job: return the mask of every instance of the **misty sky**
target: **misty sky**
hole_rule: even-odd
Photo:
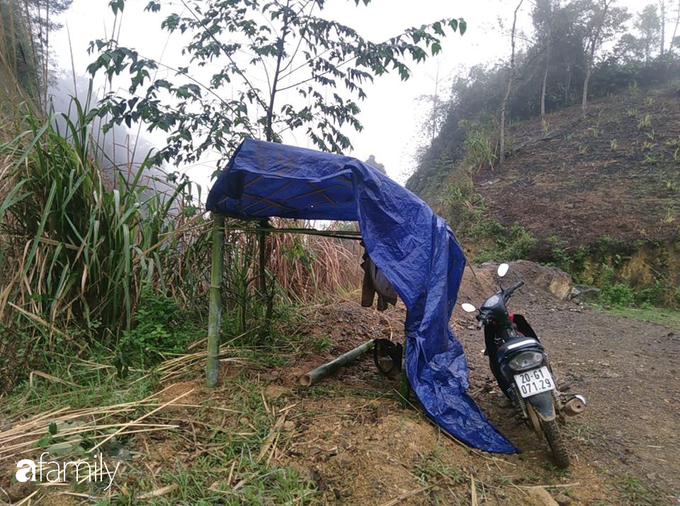
[[[507,58],[509,54],[508,34],[515,2],[495,0],[454,1],[448,0],[373,0],[369,6],[354,7],[354,1],[330,0],[323,16],[351,26],[368,39],[381,41],[403,32],[407,28],[450,17],[467,19],[466,35],[450,34],[444,41],[442,54],[424,64],[412,65],[413,77],[404,83],[395,75],[384,76],[364,88],[369,98],[360,104],[362,112],[359,118],[365,127],[362,133],[347,130],[355,149],[351,155],[363,160],[372,154],[385,165],[389,175],[403,183],[407,174],[413,171],[419,124],[426,111],[424,105],[416,100],[421,95],[434,93],[435,77],[439,71],[441,92],[446,94],[452,74],[472,65]],[[68,32],[70,36],[76,74],[85,74],[87,66],[94,58],[85,51],[90,41],[111,34],[114,18],[106,0],[74,0],[72,7],[60,18],[65,28],[52,36],[53,49],[59,68],[70,73],[71,65]],[[167,6],[158,14],[142,12],[149,0],[128,0],[120,29],[120,43],[138,50],[141,55],[175,66],[182,63],[180,53],[185,41],[178,33],[170,35],[160,29],[160,23],[171,10]],[[217,153],[207,157],[204,164],[184,169],[191,178],[202,184],[208,185]],[[530,37],[530,12],[533,2],[525,0],[519,24]],[[304,147],[313,147],[301,129],[295,137],[290,136],[284,141]],[[619,0],[616,5],[624,5],[635,11],[641,10],[649,1],[641,0]],[[157,145],[162,145],[165,133],[142,134]],[[124,87],[129,84],[126,79],[115,84]],[[171,11],[181,11],[181,4]],[[282,96],[279,103],[284,103],[287,97]],[[170,79],[173,73],[165,72]]]

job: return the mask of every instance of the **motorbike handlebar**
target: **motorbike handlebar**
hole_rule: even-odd
[[[524,285],[524,281],[519,281],[510,287],[504,290],[503,294],[506,301],[514,292],[514,291]]]

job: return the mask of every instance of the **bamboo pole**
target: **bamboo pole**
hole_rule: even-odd
[[[273,312],[274,286],[269,287],[269,292],[266,283],[266,262],[267,258],[266,254],[267,236],[266,230],[269,228],[269,221],[265,219],[260,221],[260,227],[263,231],[259,233],[259,261],[260,293],[262,302],[266,305],[265,324],[260,332],[260,336],[263,340],[271,331],[271,323]]]
[[[341,367],[350,363],[372,349],[374,346],[374,340],[370,340],[335,359],[314,369],[300,377],[299,381],[302,386],[310,386],[314,384],[337,371]]]
[[[268,227],[264,228],[260,227],[225,227],[225,230],[247,233],[273,233],[296,234],[319,236],[342,239],[359,240],[363,239],[360,232],[352,231],[332,231],[312,229],[296,228],[286,228]]]
[[[260,220],[259,235],[259,288],[262,299],[266,299],[267,288],[266,285],[266,241],[267,235],[266,231],[268,220]]]
[[[218,214],[214,214],[211,277],[209,311],[209,319],[207,345],[206,376],[207,387],[216,387],[218,380],[221,314],[221,288],[223,273],[224,247],[224,217]]]
[[[403,348],[402,365],[401,363],[402,369],[399,392],[401,399],[402,407],[406,407],[409,403],[410,387],[406,371],[406,351],[408,339],[407,335],[405,335]]]

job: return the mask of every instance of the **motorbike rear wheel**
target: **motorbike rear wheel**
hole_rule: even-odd
[[[552,452],[554,461],[557,467],[564,469],[570,467],[570,458],[558,424],[557,419],[548,422],[540,419],[531,405],[527,403],[526,407],[532,427],[537,432],[537,426],[539,426],[541,431],[545,437]]]
[[[541,420],[541,425],[545,436],[552,451],[554,461],[558,468],[567,469],[570,465],[570,457],[560,431],[557,420],[556,419],[548,422]]]

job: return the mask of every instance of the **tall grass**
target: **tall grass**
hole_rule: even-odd
[[[465,129],[464,152],[464,166],[469,170],[473,172],[483,169],[493,169],[497,159],[497,147],[495,141],[492,140],[492,126],[489,124],[480,124],[474,121],[462,120],[459,124],[459,128]]]
[[[0,322],[5,328],[13,328],[25,340],[38,340],[44,349],[64,340],[73,341],[82,335],[93,336],[110,343],[122,330],[131,328],[134,313],[143,285],[157,286],[188,304],[193,300],[202,280],[201,272],[194,267],[202,263],[207,243],[203,218],[193,207],[190,181],[180,181],[168,195],[150,190],[149,179],[142,168],[130,179],[122,171],[114,171],[113,181],[106,180],[94,154],[96,148],[91,137],[91,119],[78,101],[74,99],[76,113],[74,122],[65,113],[41,120],[28,108],[24,118],[24,130],[0,148]],[[4,342],[5,347],[17,344]]]

